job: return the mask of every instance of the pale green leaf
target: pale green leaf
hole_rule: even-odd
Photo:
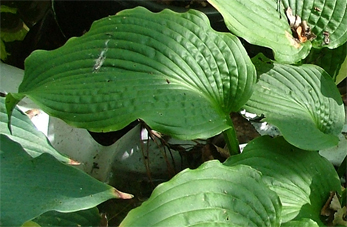
[[[27,96],[35,102],[47,113],[60,118],[74,126],[100,132],[111,131],[121,129],[136,119],[141,118],[155,130],[183,139],[204,138],[212,136],[232,127],[229,116],[230,111],[238,111],[251,95],[252,87],[256,79],[255,70],[245,50],[238,39],[230,33],[220,33],[211,29],[208,19],[203,13],[193,10],[183,13],[175,13],[169,10],[165,10],[159,13],[153,13],[140,7],[134,9],[126,10],[95,22],[85,36],[70,39],[63,47],[53,51],[36,51],[25,60],[25,76],[18,93]]]
[[[123,193],[108,185],[98,181],[80,170],[57,161],[54,157],[49,154],[45,153],[35,158],[30,157],[19,144],[11,140],[7,136],[0,134],[0,141],[1,145],[0,156],[1,160],[0,171],[1,175],[0,180],[1,189],[0,196],[0,206],[1,214],[0,221],[3,226],[17,226],[21,225],[25,222],[32,219],[45,212],[54,210],[62,212],[72,212],[91,208],[106,200],[113,198],[131,198],[130,195]]]
[[[259,115],[264,114],[265,118],[264,120],[278,127],[280,131],[287,141],[295,146],[305,150],[320,150],[337,145],[338,141],[337,135],[341,132],[344,122],[345,115],[343,103],[338,90],[333,80],[324,70],[317,66],[313,65],[308,65],[294,66],[272,62],[262,55],[258,55],[253,60],[256,67],[259,79],[255,87],[255,90],[252,96],[245,106],[247,111],[255,113]]]
[[[309,151],[301,150],[287,143],[282,137],[272,138],[267,136],[257,138],[248,144],[240,155],[233,156],[226,161],[226,166],[237,166],[240,164],[248,165],[256,169],[262,173],[263,180],[280,198],[282,205],[282,223],[287,222],[294,219],[299,220],[302,218],[309,218],[321,224],[320,216],[320,212],[330,194],[330,191],[337,191],[341,196],[341,188],[339,178],[333,166],[329,161],[322,157],[315,151]]]
[[[12,112],[11,124],[12,132],[11,134],[7,126],[7,115],[5,105],[5,99],[0,97],[0,133],[8,136],[12,140],[20,143],[23,148],[30,156],[35,157],[39,156],[43,153],[48,153],[52,155],[59,160],[67,163],[71,163],[72,161],[71,159],[61,154],[56,150],[52,146],[46,137],[43,133],[38,131],[33,124],[26,114],[22,112],[16,107]]]
[[[183,227],[193,226],[279,226],[281,206],[276,194],[272,191],[262,182],[262,178],[259,172],[247,166],[240,165],[231,167],[224,166],[218,161],[211,161],[201,165],[198,169],[192,170],[187,169],[181,172],[168,182],[159,185],[153,192],[150,198],[139,207],[132,210],[123,221],[120,225],[121,227],[132,226],[185,226]]]
[[[312,45],[310,41],[303,43],[298,42],[293,36],[282,4],[277,5],[277,1],[273,0],[208,0],[222,15],[226,25],[231,32],[244,39],[249,43],[270,48],[273,50],[275,59],[280,62],[287,63],[294,63],[303,59],[308,55]],[[280,11],[276,10],[280,7]]]

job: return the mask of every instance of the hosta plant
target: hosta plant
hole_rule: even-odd
[[[71,179],[75,176],[83,182],[89,181],[93,187],[88,193],[93,196],[83,199],[83,205],[71,207],[68,198],[75,196],[74,191],[65,195],[64,188],[57,188],[52,199],[57,202],[35,212],[27,212],[32,206],[25,206],[17,212],[13,208],[5,206],[7,197],[18,198],[19,191],[11,190],[15,185],[9,185],[1,195],[2,224],[20,224],[50,210],[52,212],[33,220],[38,224],[45,225],[57,214],[52,211],[69,212],[88,209],[112,197],[108,187],[78,174],[75,170],[56,161],[52,156],[61,161],[69,162],[67,158],[60,155],[44,141],[45,147],[33,155],[25,140],[16,140],[18,133],[28,130],[17,119],[22,116],[16,112],[15,106],[23,97],[28,97],[50,115],[60,118],[72,126],[83,128],[96,132],[107,132],[121,129],[136,119],[141,119],[152,129],[179,139],[209,138],[223,132],[231,156],[226,162],[212,161],[203,164],[195,170],[185,169],[169,181],[158,186],[147,201],[129,213],[119,226],[287,226],[299,225],[316,226],[327,224],[320,213],[332,190],[341,196],[340,179],[332,164],[318,154],[318,150],[336,146],[345,118],[343,102],[335,83],[345,77],[340,69],[346,57],[347,24],[346,1],[309,1],[299,4],[295,1],[256,0],[248,1],[234,0],[230,1],[210,0],[211,4],[221,13],[230,32],[217,32],[210,27],[208,17],[195,9],[181,14],[166,9],[157,14],[141,7],[126,10],[94,22],[90,30],[82,37],[72,38],[61,48],[51,51],[36,50],[25,60],[25,75],[17,93],[6,94],[7,123],[5,117],[1,124],[8,124],[8,129],[2,131],[1,142],[8,145],[1,150],[2,162],[8,162],[2,171],[1,185],[7,185],[14,173],[45,170],[44,164],[66,169],[66,173]],[[243,109],[264,116],[264,120],[277,126],[283,136],[277,138],[261,137],[250,142],[241,154],[230,114]],[[274,59],[261,53],[250,58],[239,37],[252,44],[272,48]],[[301,22],[294,29],[289,20],[288,8],[292,9],[293,16],[306,22],[310,29],[310,36],[298,32],[298,27],[305,28]],[[328,63],[321,61],[315,65],[315,58],[326,52],[339,58]],[[48,176],[38,174],[35,188],[44,188]],[[112,189],[118,197],[127,198],[131,196]],[[333,224],[344,224],[343,220],[335,218]],[[19,159],[24,164],[19,168],[14,168]],[[71,213],[70,219],[86,213]],[[91,209],[88,217],[92,218],[95,210]],[[58,170],[51,169],[53,176]],[[15,217],[19,215],[24,217],[19,220]]]

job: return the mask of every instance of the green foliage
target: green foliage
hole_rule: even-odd
[[[229,114],[244,108],[259,115],[264,115],[266,121],[278,127],[284,137],[277,138],[263,137],[250,141],[243,153],[230,157],[224,164],[214,161],[205,163],[195,170],[184,170],[172,179],[156,188],[148,201],[128,214],[120,226],[169,226],[204,226],[214,224],[240,226],[322,226],[320,211],[331,191],[341,192],[339,177],[331,164],[315,151],[336,145],[345,117],[343,104],[335,83],[342,81],[346,56],[347,25],[346,1],[303,1],[294,1],[256,0],[244,1],[209,0],[223,16],[226,24],[231,32],[252,44],[272,48],[275,60],[271,60],[260,54],[251,60],[238,38],[232,34],[217,32],[210,28],[208,19],[203,13],[193,10],[183,13],[164,10],[159,13],[153,13],[141,7],[122,11],[117,14],[94,22],[89,32],[78,38],[72,38],[62,47],[52,51],[39,50],[32,53],[25,61],[25,77],[17,93],[7,94],[6,103],[1,99],[1,116],[8,115],[9,121],[1,120],[1,192],[1,224],[19,225],[38,216],[33,223],[44,225],[51,223],[63,225],[54,221],[55,217],[67,218],[66,223],[84,225],[77,219],[81,216],[96,222],[95,209],[80,213],[73,212],[91,208],[101,202],[114,197],[127,198],[131,197],[101,183],[72,167],[57,161],[70,162],[53,149],[44,137],[33,130],[29,120],[14,107],[26,95],[49,114],[60,118],[72,125],[98,132],[117,130],[139,118],[145,121],[151,128],[174,137],[184,139],[207,138],[223,132],[231,153],[237,151],[238,144]],[[299,42],[294,38],[284,10],[290,6],[294,14],[307,21],[316,37],[313,41]],[[38,147],[33,144],[38,139]],[[66,215],[56,211],[71,213]]]
[[[321,48],[323,49],[312,49],[311,53],[309,55],[304,61],[305,63],[318,65],[319,66],[323,68],[336,82],[336,84],[340,83],[341,81],[347,77],[347,41],[345,44],[335,49]]]
[[[62,213],[55,211],[50,211],[43,214],[33,220],[33,222],[37,223],[40,226],[99,226],[100,222],[100,217],[98,209],[95,207],[93,208],[70,213]]]
[[[119,130],[138,118],[142,119],[155,130],[183,139],[208,138],[232,126],[229,116],[230,111],[238,111],[249,98],[256,79],[255,69],[244,48],[236,37],[228,33],[218,33],[212,30],[205,15],[197,11],[180,14],[165,10],[155,15],[142,7],[122,12],[95,22],[88,33],[81,37],[69,40],[63,47],[53,51],[36,51],[25,60],[25,76],[18,93],[27,96],[33,100],[46,112],[53,116],[59,117],[73,126],[86,128],[92,131],[101,132]]]
[[[108,185],[100,182],[81,171],[70,166],[61,163],[48,153],[45,153],[35,158],[28,155],[19,144],[9,139],[6,135],[0,134],[0,140],[1,148],[0,152],[1,164],[0,168],[1,176],[0,180],[1,188],[1,192],[0,196],[1,202],[1,224],[5,226],[18,226],[31,219],[47,211],[54,210],[64,212],[71,212],[91,208],[106,200],[113,198],[131,198],[130,195],[120,192]]]
[[[43,133],[38,131],[34,126],[30,119],[22,112],[17,108],[13,109],[11,121],[12,134],[7,127],[7,115],[5,105],[5,99],[0,97],[0,134],[6,135],[12,140],[20,144],[23,148],[30,156],[34,158],[44,153],[50,154],[58,160],[62,161],[66,163],[70,163],[73,161],[65,156],[61,154],[56,150],[52,147],[50,143]]]
[[[225,22],[229,30],[236,35],[243,38],[248,42],[256,45],[268,47],[273,50],[276,61],[287,63],[294,63],[299,61],[307,56],[311,48],[311,42],[307,42],[302,44],[295,41],[283,10],[277,13],[277,1],[271,0],[265,0],[261,1],[255,0],[250,1],[234,0],[208,0],[223,16]]]
[[[240,165],[231,167],[224,166],[218,160],[205,163],[195,170],[184,170],[168,182],[160,185],[153,192],[149,200],[145,202],[142,206],[131,211],[119,226],[210,226],[217,223],[221,226],[279,226],[280,220],[281,206],[277,195],[265,185],[259,172],[247,166]]]
[[[293,15],[299,15],[302,20],[306,20],[312,31],[317,37],[312,41],[312,46],[315,48],[326,48],[333,49],[338,47],[346,43],[347,39],[347,4],[345,0],[308,0],[303,2],[296,0],[280,0],[283,4],[284,9],[291,7],[293,11]],[[329,43],[324,42],[325,38],[324,32],[329,32]]]
[[[277,126],[287,141],[292,144],[300,148],[307,150],[319,150],[331,147],[336,146],[339,140],[337,136],[341,131],[345,119],[344,106],[340,95],[334,82],[328,74],[320,68],[314,65],[304,65],[296,66],[276,63],[271,61],[260,54],[252,60],[256,67],[259,79],[256,85],[252,96],[245,106],[246,110],[259,114],[264,114],[266,121]]]
[[[12,28],[12,30],[2,30],[0,34],[0,57],[3,61],[7,59],[8,55],[10,55],[6,50],[6,44],[7,42],[11,42],[19,40],[23,40],[28,32],[29,28],[23,23],[20,26],[16,28]],[[5,5],[1,5],[0,12],[2,13],[17,14],[17,10],[16,8],[12,8]]]
[[[260,1],[256,0],[245,1],[239,0],[208,0],[223,16],[226,24],[230,31],[236,35],[245,39],[250,43],[271,48],[274,52],[275,60],[284,63],[295,63],[305,58],[309,53],[312,46],[316,48],[328,47],[332,49],[342,45],[347,41],[347,15],[346,11],[347,5],[345,0],[325,0],[321,1],[313,0],[306,1],[288,0],[279,1],[272,0],[264,0]],[[301,20],[305,20],[316,37],[313,41],[309,41],[302,43],[295,40],[292,34],[285,12],[288,7],[291,7],[294,15],[300,16]],[[325,32],[329,33],[329,43],[325,42],[326,37]],[[277,5],[278,1],[280,5]]]
[[[294,219],[309,218],[320,224],[320,211],[325,202],[330,191],[336,191],[341,194],[340,180],[332,164],[322,157],[315,151],[309,151],[301,150],[287,143],[282,137],[274,138],[265,136],[255,139],[246,146],[242,154],[233,156],[226,161],[224,165],[231,166],[238,166],[239,164],[248,165],[256,169],[262,173],[263,181],[272,190],[279,196],[282,206],[282,212],[281,216],[283,224],[284,223]]]

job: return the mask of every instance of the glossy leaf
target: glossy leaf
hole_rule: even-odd
[[[322,157],[315,151],[309,151],[301,150],[287,143],[282,137],[272,138],[268,136],[264,136],[255,139],[245,147],[242,154],[230,158],[224,163],[228,166],[248,165],[256,169],[261,172],[265,182],[280,198],[283,207],[281,217],[283,223],[293,220],[299,220],[302,218],[307,218],[313,220],[321,225],[320,216],[320,211],[330,194],[330,191],[336,191],[341,194],[340,180],[333,166],[329,161]]]
[[[25,222],[34,218],[45,212],[53,210],[64,212],[72,212],[91,208],[106,200],[113,198],[131,198],[131,195],[125,194],[106,184],[100,182],[74,167],[63,164],[49,154],[45,153],[35,158],[30,157],[19,144],[11,140],[7,136],[0,134],[0,141],[1,145],[0,156],[1,160],[0,171],[1,175],[0,180],[1,189],[0,196],[0,204],[1,214],[0,221],[3,226],[20,226]]]
[[[63,47],[53,51],[36,51],[28,57],[25,63],[25,77],[19,88],[19,94],[28,96],[49,114],[60,118],[72,125],[99,132],[111,131],[120,129],[136,119],[141,118],[154,129],[181,139],[206,138],[232,127],[229,116],[230,111],[238,111],[250,96],[256,79],[255,70],[244,48],[236,37],[228,33],[220,33],[211,29],[208,19],[203,13],[193,10],[181,14],[166,10],[159,13],[153,13],[143,8],[138,8],[123,11],[114,16],[107,17],[95,22],[89,31],[83,37],[70,39]]]
[[[7,126],[7,116],[4,98],[0,98],[0,133],[8,136],[12,140],[20,143],[23,148],[30,156],[35,157],[39,156],[43,153],[48,153],[52,155],[57,159],[64,162],[68,163],[72,163],[72,160],[65,156],[61,154],[56,150],[52,146],[46,137],[43,133],[38,131],[33,124],[26,114],[22,112],[17,108],[14,109],[12,113],[12,122],[11,126],[12,130],[11,134]]]
[[[253,60],[256,67],[259,79],[252,96],[245,106],[246,111],[255,113],[259,115],[264,114],[265,118],[264,120],[278,127],[280,131],[286,140],[293,145],[305,150],[320,150],[337,145],[338,141],[337,135],[341,132],[344,122],[345,115],[343,103],[338,90],[332,78],[322,69],[314,65],[307,65],[295,66],[275,63],[270,61],[262,55],[258,55]]]
[[[298,42],[294,38],[282,5],[278,6],[276,0],[250,0],[246,1],[242,0],[209,0],[210,3],[221,13],[228,28],[232,33],[244,39],[249,43],[270,48],[273,50],[276,61],[287,63],[294,63],[303,59],[308,55],[312,45],[310,41],[303,43]],[[280,11],[276,10],[280,7]]]
[[[139,207],[132,210],[123,221],[120,225],[121,227],[132,226],[211,226],[215,225],[222,226],[279,226],[281,206],[276,194],[263,184],[261,174],[250,167],[241,165],[230,167],[223,165],[218,161],[211,161],[201,165],[198,169],[192,170],[187,169],[181,172],[168,182],[159,185],[153,192],[150,198]]]

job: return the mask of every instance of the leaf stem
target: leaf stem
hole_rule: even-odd
[[[234,127],[232,124],[232,127],[228,129],[223,132],[223,135],[229,151],[230,155],[235,155],[240,153],[239,144],[239,143],[237,139],[236,132]]]

